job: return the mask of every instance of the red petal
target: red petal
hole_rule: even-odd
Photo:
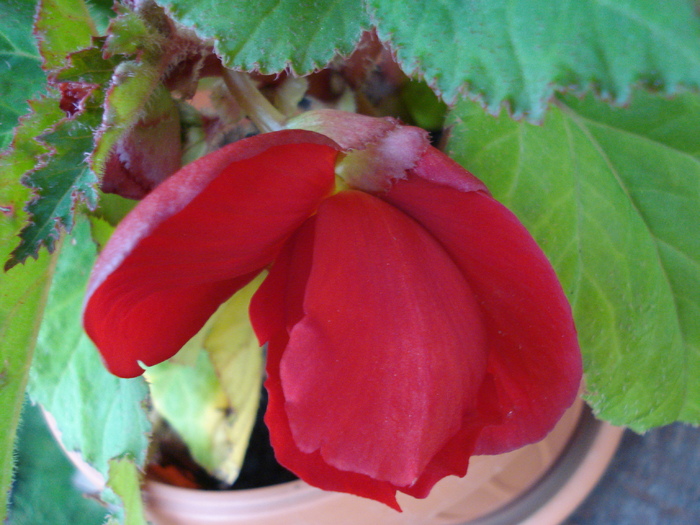
[[[465,171],[437,150],[430,149],[423,162],[408,180],[398,182],[383,198],[415,219],[443,244],[462,271],[477,297],[486,325],[489,348],[488,370],[493,378],[504,423],[485,428],[477,444],[477,453],[488,454],[504,452],[544,438],[576,396],[581,378],[581,358],[570,307],[556,276],[546,257],[529,234],[512,213],[482,191],[457,191],[453,181],[465,180]],[[494,401],[483,398],[482,403]]]
[[[142,372],[138,360],[152,366],[174,355],[188,339],[194,335],[217,307],[272,260],[289,235],[312,213],[333,188],[336,151],[329,139],[310,132],[283,131],[258,136],[229,145],[183,168],[146,197],[120,225],[98,260],[90,280],[84,316],[85,329],[100,350],[110,371],[122,377],[134,377]]]
[[[290,268],[281,271],[279,259],[265,283],[252,303],[251,316],[263,337],[276,329],[255,320],[286,302],[287,324],[292,330],[278,370],[271,364],[269,383],[276,385],[281,375],[281,387],[269,391],[277,409],[270,415],[272,435],[276,425],[286,426],[279,407],[283,406],[294,441],[294,447],[285,441],[280,459],[304,479],[318,478],[304,461],[310,457],[320,458],[338,472],[336,486],[348,472],[368,476],[384,487],[383,481],[407,492],[426,475],[433,485],[432,462],[461,430],[465,413],[471,413],[484,372],[483,340],[478,309],[462,276],[439,244],[407,217],[373,197],[359,192],[344,192],[324,201],[316,217],[313,256],[306,255],[306,266],[297,262],[305,252],[298,246]],[[462,470],[466,470],[471,444],[460,443]],[[269,346],[271,355],[282,350],[278,345]],[[280,272],[287,274],[288,284],[285,290]],[[333,489],[323,479],[318,486]],[[307,239],[304,250],[312,251]],[[281,358],[272,355],[270,364]],[[284,405],[276,396],[284,395]]]
[[[280,463],[310,484],[323,489],[349,493],[379,501],[399,511],[395,496],[395,488],[388,482],[374,480],[368,476],[351,472],[343,472],[327,464],[318,452],[308,454],[300,451],[295,443],[291,433],[280,377],[280,361],[289,339],[286,319],[295,317],[294,311],[301,312],[303,290],[307,280],[311,261],[314,229],[312,219],[300,230],[276,259],[270,273],[254,296],[250,308],[251,320],[262,344],[268,343],[266,364],[267,376],[265,384],[269,397],[265,420],[270,432],[270,439],[277,459]]]

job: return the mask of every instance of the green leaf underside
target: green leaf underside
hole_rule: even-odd
[[[655,0],[569,0],[555,3],[532,0],[513,2],[505,0],[446,0],[439,2],[397,2],[393,0],[369,0],[380,38],[390,41],[405,71],[422,76],[443,94],[446,101],[453,101],[462,93],[481,98],[491,113],[496,114],[505,102],[515,117],[525,116],[535,121],[541,120],[554,89],[564,88],[585,89],[590,87],[620,104],[628,101],[633,84],[642,82],[671,94],[679,85],[700,88],[700,20],[694,12],[694,0],[669,0],[661,5]]]
[[[46,80],[41,68],[41,62],[32,35],[32,28],[35,6],[33,2],[25,1],[0,2],[0,94],[0,152],[10,144],[12,129],[16,126],[18,118],[26,112],[28,107],[26,100],[39,90]]]
[[[331,1],[307,0],[262,0],[254,2],[231,2],[224,0],[156,0],[178,22],[195,30],[200,37],[214,40],[216,49],[227,67],[246,70],[258,70],[264,73],[274,73],[289,68],[298,74],[305,74],[325,66],[338,54],[345,55],[351,53],[358,41],[362,30],[370,26],[362,3],[358,0],[335,0]]]
[[[107,372],[102,363],[97,350],[82,330],[81,307],[89,273],[96,257],[96,251],[87,221],[83,220],[76,224],[73,235],[66,237],[62,246],[37,344],[34,362],[31,370],[28,392],[33,400],[43,405],[56,419],[65,447],[70,450],[79,450],[84,458],[107,477],[108,460],[127,454],[141,466],[144,462],[150,425],[142,405],[148,393],[144,379],[120,379]]]
[[[687,94],[671,100],[637,91],[630,107],[620,111],[588,98],[561,97],[555,102],[542,127],[489,116],[473,103],[461,103],[450,116],[455,125],[448,147],[450,154],[488,185],[494,196],[514,211],[537,239],[555,267],[572,304],[582,347],[586,375],[587,399],[601,418],[641,431],[678,420],[700,424],[700,322],[700,238],[697,234],[700,212],[700,97]]]

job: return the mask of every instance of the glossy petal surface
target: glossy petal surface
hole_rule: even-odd
[[[273,260],[283,243],[314,211],[333,188],[333,169],[336,153],[333,143],[318,134],[301,131],[284,131],[239,141],[188,165],[149,194],[120,225],[100,257],[91,277],[84,315],[84,327],[102,353],[108,367],[115,374],[124,377],[138,376],[142,371],[137,361],[152,365],[171,357],[204,323],[219,305]]]
[[[464,473],[479,424],[464,432],[464,421],[477,415],[476,404],[486,362],[480,315],[468,285],[442,247],[412,220],[371,195],[349,190],[326,200],[296,239],[290,258],[278,260],[253,303],[251,316],[261,339],[272,339],[269,350],[268,367],[271,404],[267,415],[272,429],[281,428],[293,441],[276,448],[280,461],[312,483],[333,490],[349,472],[373,479],[378,493],[370,497],[385,501],[386,481],[395,490],[426,492],[445,472],[441,456],[451,457],[459,450],[459,466],[446,467],[452,473]],[[270,323],[283,303],[288,317]],[[322,477],[318,473],[318,462],[325,464]]]
[[[504,452],[538,440],[546,435],[576,396],[581,376],[581,359],[570,308],[554,272],[544,254],[514,215],[483,191],[454,191],[466,178],[453,170],[464,171],[437,150],[430,150],[408,180],[398,182],[383,198],[415,219],[443,244],[473,289],[482,312],[488,340],[488,372],[494,383],[498,406],[504,419],[502,423],[485,428],[477,444],[476,453],[489,454]],[[480,403],[494,402],[484,397]]]

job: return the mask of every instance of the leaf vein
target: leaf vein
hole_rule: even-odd
[[[603,160],[640,219],[653,243],[659,268],[663,275],[667,288],[673,299],[674,316],[676,320],[676,328],[684,348],[688,348],[687,336],[681,326],[678,298],[656,242],[656,237],[638,204],[632,195],[602,144],[596,138],[585,124],[586,119],[579,119],[579,115],[567,107],[566,113],[588,139]],[[687,399],[688,385],[688,378],[687,374],[689,357],[688,352],[684,351],[681,356],[685,364],[682,371],[684,398]],[[679,409],[679,414],[682,410],[682,405]]]

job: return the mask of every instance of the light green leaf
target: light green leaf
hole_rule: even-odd
[[[108,485],[121,501],[123,509],[123,515],[119,521],[123,525],[147,525],[144,510],[144,506],[141,494],[141,476],[137,466],[132,460],[125,458],[111,460],[109,464],[109,472]]]
[[[95,246],[91,239],[88,221],[82,220],[76,226],[73,234],[64,240],[57,265],[31,371],[28,391],[31,397],[53,415],[62,434],[62,442],[68,450],[78,450],[86,460],[106,476],[109,460],[127,454],[142,465],[144,461],[150,428],[143,404],[148,394],[147,387],[142,378],[120,379],[107,372],[102,363],[97,350],[82,330],[81,317],[83,297],[88,277],[96,256]]]
[[[50,71],[58,69],[64,65],[67,55],[80,49],[90,47],[92,37],[97,35],[96,27],[85,2],[81,0],[39,0],[39,7],[35,22],[35,31],[40,53],[43,59],[43,69]]]
[[[349,55],[359,40],[362,30],[370,26],[361,0],[334,0],[329,2],[314,0],[269,0],[234,2],[223,0],[156,0],[177,22],[195,30],[201,38],[214,40],[216,50],[227,67],[248,70],[259,70],[264,73],[274,73],[290,68],[298,74],[305,74],[325,66],[337,54]]]
[[[696,14],[694,0],[668,0],[661,5],[655,0],[573,0],[554,2],[539,0],[446,0],[438,2],[399,2],[392,0],[369,0],[380,38],[390,41],[404,70],[412,74],[422,76],[442,94],[446,101],[453,101],[462,93],[482,99],[490,112],[497,114],[504,102],[516,118],[525,115],[536,121],[541,119],[554,89],[571,88],[582,90],[591,87],[618,103],[627,102],[633,86],[640,81],[669,93],[675,92],[678,85],[700,88],[700,20]]]
[[[671,100],[639,92],[628,109],[615,109],[590,99],[560,98],[541,127],[504,118],[495,119],[470,102],[459,105],[450,117],[455,125],[448,147],[450,154],[489,186],[495,197],[512,209],[529,229],[550,258],[572,303],[583,351],[588,400],[601,418],[641,431],[678,420],[700,424],[700,319],[700,238],[697,234],[700,212],[700,96],[687,95]]]
[[[35,10],[35,2],[27,1],[0,2],[0,92],[2,96],[0,100],[0,152],[9,145],[13,130],[19,117],[27,112],[28,107],[26,101],[34,95],[45,82],[45,76],[41,69],[41,59],[37,51],[32,32],[33,18]]]
[[[235,481],[240,471],[257,413],[263,376],[264,358],[248,320],[248,305],[253,294],[263,279],[259,277],[219,308],[202,330],[172,359],[148,369],[146,375],[150,384],[152,400],[156,409],[179,434],[187,445],[194,459],[213,475],[229,484]],[[181,387],[188,384],[187,390]]]
[[[226,474],[223,470],[226,455],[218,452],[215,441],[216,436],[230,424],[228,420],[229,404],[206,352],[200,351],[196,354],[196,361],[191,365],[176,361],[166,361],[147,370],[146,377],[149,382],[154,408],[169,424],[185,442],[194,460],[212,474]],[[233,479],[239,474],[234,470]]]
[[[231,415],[232,423],[226,430],[224,442],[231,469],[236,468],[236,477],[243,462],[255,421],[260,401],[260,395],[264,372],[264,355],[253,330],[248,316],[250,301],[264,279],[265,275],[261,274],[224,304],[216,314],[204,344],[226,396],[233,411]]]

